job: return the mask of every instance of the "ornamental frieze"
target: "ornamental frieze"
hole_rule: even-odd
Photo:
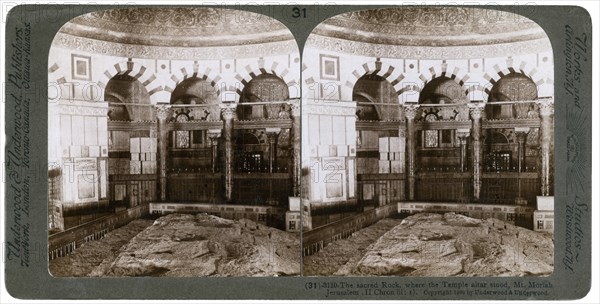
[[[58,47],[111,56],[137,58],[156,59],[189,60],[213,60],[237,58],[247,58],[266,57],[299,52],[295,40],[266,43],[262,44],[258,47],[254,45],[219,47],[200,47],[196,48],[186,47],[170,47],[138,45],[124,44],[97,40],[86,38],[78,37],[62,33],[57,33],[53,42],[53,47]]]
[[[334,104],[303,104],[302,107],[302,114],[317,114],[336,115],[351,116],[355,116],[355,107],[342,106]]]
[[[192,8],[188,7],[174,8],[161,7],[163,8],[133,8],[117,9],[97,11],[83,15],[74,19],[75,23],[92,24],[103,24],[107,23],[118,24],[125,26],[137,25],[142,26],[174,27],[179,28],[210,28],[212,32],[218,27],[239,29],[240,23],[247,25],[261,25],[265,27],[276,28],[285,28],[285,26],[278,21],[265,15],[246,11],[215,8]]]
[[[78,115],[91,116],[107,116],[108,111],[108,107],[101,107],[85,106],[80,104],[76,105],[70,105],[62,104],[59,105],[61,114],[66,114]]]
[[[316,49],[320,51],[326,51],[366,56],[384,58],[419,59],[462,59],[485,58],[514,56],[526,54],[535,54],[547,51],[551,51],[551,46],[548,39],[540,39],[527,41],[468,47],[464,46],[433,47],[419,46],[407,46],[379,44],[353,41],[312,34],[306,42],[306,47]]]

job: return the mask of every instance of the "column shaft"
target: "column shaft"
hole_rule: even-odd
[[[157,105],[156,108],[156,112],[158,124],[157,125],[157,137],[158,159],[158,170],[159,178],[158,197],[161,202],[167,201],[167,158],[168,138],[168,134],[167,121],[170,114],[170,105]]]
[[[406,120],[406,140],[405,151],[407,162],[406,168],[406,172],[408,184],[408,200],[415,200],[415,166],[416,158],[415,135],[415,129],[414,122],[418,109],[418,105],[405,105],[404,108]]]
[[[480,199],[481,185],[482,152],[481,131],[482,131],[481,120],[482,113],[484,109],[484,103],[473,103],[468,105],[470,109],[470,113],[472,120],[472,131],[471,133],[473,145],[473,197],[476,202]]]
[[[293,196],[298,197],[300,196],[301,162],[301,147],[300,136],[301,138],[300,122],[301,118],[300,113],[300,104],[299,100],[295,100],[290,102],[291,110],[292,126],[291,133],[293,146],[292,157],[292,165],[293,163],[292,172]]]
[[[468,169],[467,168],[467,136],[469,135],[459,135],[460,145],[460,171],[465,173]]]
[[[232,138],[233,134],[233,119],[235,112],[236,105],[228,105],[222,104],[221,110],[223,121],[223,128],[222,132],[224,141],[224,156],[225,160],[224,163],[225,187],[225,198],[227,202],[232,202],[233,186],[233,166],[234,158]]]
[[[274,131],[276,132],[270,131],[268,127],[267,130],[267,135],[269,142],[269,155],[268,153],[269,161],[269,173],[274,173],[274,169],[276,160],[276,144],[279,131]]]
[[[209,130],[208,133],[208,137],[210,141],[211,147],[211,167],[212,165],[211,172],[213,173],[217,173],[218,171],[218,165],[217,161],[218,157],[218,139],[220,135],[221,130]]]
[[[551,196],[551,183],[550,178],[551,174],[550,170],[551,164],[551,147],[553,120],[552,115],[554,111],[553,100],[544,100],[539,102],[538,102],[540,114],[540,139],[541,161],[540,175],[541,183],[541,195],[546,196]]]

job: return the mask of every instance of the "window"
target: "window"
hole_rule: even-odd
[[[424,145],[427,148],[434,148],[439,147],[439,131],[437,130],[425,130],[424,133],[425,142]],[[425,119],[427,122],[431,122],[436,121],[438,119],[436,114],[431,113],[426,116]]]
[[[452,140],[453,134],[452,130],[441,130],[441,143],[444,144],[452,144]]]
[[[544,221],[542,220],[538,220],[537,223],[537,229],[544,229]]]
[[[289,229],[287,230],[296,230],[296,222],[294,221],[289,221],[288,226]]]
[[[438,139],[438,131],[436,130],[426,130],[425,133],[425,147],[428,148],[438,147],[439,144]]]
[[[506,216],[506,220],[509,221],[515,221],[516,219],[516,214],[514,213],[507,213]]]
[[[262,155],[261,153],[251,152],[246,152],[243,157],[243,161],[241,165],[242,166],[241,170],[244,172],[255,172],[260,171],[262,163]]]
[[[175,142],[175,147],[178,148],[189,148],[190,146],[190,131],[176,131]],[[176,118],[177,123],[178,122],[186,122],[190,119],[189,118],[186,114],[179,114]]]
[[[489,153],[487,157],[487,163],[488,171],[509,171],[511,162],[511,151],[494,151],[496,152]]]
[[[204,143],[204,139],[205,131],[201,130],[196,130],[192,131],[192,145],[201,145]]]

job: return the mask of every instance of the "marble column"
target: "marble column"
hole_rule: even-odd
[[[221,112],[223,121],[223,126],[222,133],[224,145],[224,170],[223,170],[225,178],[225,198],[227,202],[232,202],[233,182],[233,166],[234,156],[232,139],[233,133],[233,119],[235,114],[236,104],[220,104],[221,108]]]
[[[482,114],[484,110],[485,104],[481,102],[482,103],[472,103],[468,104],[470,114],[472,121],[472,129],[471,133],[473,149],[473,197],[476,202],[480,199],[481,186],[482,152],[482,141],[481,137],[482,127],[481,122]]]
[[[157,126],[157,137],[158,159],[158,170],[159,178],[158,197],[161,202],[167,201],[167,158],[168,136],[168,130],[167,125],[168,119],[171,114],[170,105],[161,104],[163,105],[156,105],[156,115],[158,123]]]
[[[525,165],[525,145],[526,139],[530,128],[515,128],[515,133],[518,145],[517,147],[518,151],[517,156],[517,171],[518,195],[516,199],[516,204],[526,204],[526,200],[522,196],[522,186],[520,173],[524,171]]]
[[[300,100],[295,100],[288,102],[291,108],[292,127],[291,131],[291,135],[293,147],[292,154],[292,163],[293,165],[292,170],[293,192],[293,196],[298,197],[300,196],[301,162],[301,144],[300,139],[301,135],[300,124],[301,117],[300,104]]]
[[[218,157],[218,140],[221,134],[221,130],[219,129],[215,130],[211,129],[212,130],[208,130],[208,137],[210,141],[211,149],[211,157],[212,173],[217,173],[218,171],[218,166],[217,161]]]
[[[269,163],[269,173],[274,173],[274,168],[276,161],[276,145],[279,134],[281,130],[280,128],[267,128],[266,130],[267,136],[269,143],[269,151],[268,156],[269,160],[268,165]]]
[[[540,168],[541,190],[541,196],[551,196],[551,191],[550,178],[551,174],[550,170],[551,164],[551,143],[553,135],[552,132],[553,124],[554,104],[552,99],[544,99],[538,101],[540,121],[540,138],[541,164]]]
[[[515,128],[515,133],[518,144],[517,149],[518,147],[517,160],[517,172],[523,172],[525,168],[525,143],[529,130],[529,128]]]
[[[467,157],[468,145],[467,147],[468,138],[470,134],[469,130],[461,131],[463,130],[457,130],[457,136],[459,140],[460,146],[460,172],[464,172],[468,171],[467,164]]]
[[[406,104],[402,107],[404,108],[406,123],[406,136],[405,153],[407,161],[406,168],[406,173],[408,184],[408,200],[413,201],[415,198],[415,166],[416,158],[415,135],[415,129],[414,122],[418,109],[418,104]]]

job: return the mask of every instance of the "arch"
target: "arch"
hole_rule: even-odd
[[[251,132],[247,131],[243,132],[240,132],[235,138],[235,144],[239,146],[246,145],[260,145],[261,143],[257,135]]]
[[[107,115],[109,116],[110,120],[117,121],[132,121],[131,117],[129,113],[129,109],[126,105],[118,103],[125,103],[125,97],[119,94],[109,94],[119,101],[113,102],[109,102],[108,108],[109,107]],[[105,99],[109,96],[108,94],[105,94]]]
[[[498,81],[496,81],[490,91],[488,102],[489,103],[505,101],[513,101],[536,100],[538,97],[536,84],[534,83],[532,79],[525,75],[520,73],[511,72],[511,73],[503,75]]]
[[[118,75],[126,75],[130,76],[141,83],[149,93],[152,103],[156,103],[154,96],[164,89],[158,84],[154,84],[157,77],[144,66],[129,59],[128,61],[117,63],[112,66],[103,73],[97,83],[103,89],[99,100],[105,100],[104,92],[109,81],[114,77]]]
[[[470,92],[468,81],[470,78],[469,74],[462,69],[456,66],[452,67],[444,60],[441,65],[437,65],[433,66],[428,69],[428,73],[420,73],[419,78],[422,82],[422,87],[421,92],[430,82],[434,80],[442,77],[450,79],[456,82],[460,86],[467,97],[467,101],[471,101],[469,92]]]
[[[374,110],[375,113],[372,113],[377,116],[371,119],[362,118],[362,120],[379,120],[381,119],[381,115],[380,110],[379,108],[375,106],[376,102],[374,98],[366,93],[361,92],[355,94],[358,95],[367,100],[373,104],[372,106]],[[356,116],[360,118],[361,116],[359,113],[360,110],[358,104],[357,106],[357,112]]]
[[[235,91],[237,94],[239,99],[245,86],[254,78],[260,75],[267,74],[271,74],[276,76],[283,80],[286,85],[287,85],[290,99],[301,97],[299,85],[300,83],[299,74],[294,73],[276,61],[260,59],[257,62],[249,64],[242,68],[240,72],[235,75],[235,79],[239,81],[240,85],[239,87],[228,86],[227,91]]]
[[[400,96],[407,85],[401,82],[406,78],[401,71],[393,66],[378,59],[377,61],[365,63],[355,69],[343,87],[347,92],[343,95],[352,96],[353,91],[356,84],[360,78],[366,75],[377,75],[388,81],[393,87],[398,96]]]
[[[538,100],[538,87],[531,78],[521,73],[511,72],[504,75],[497,80],[489,91],[486,109],[486,116],[491,119],[523,118],[527,118],[530,111],[536,106],[529,103],[501,104],[494,104],[497,102],[511,101],[513,102]]]
[[[272,102],[285,101],[289,99],[289,88],[283,79],[274,74],[264,73],[254,77],[246,84],[240,94],[239,105],[237,109],[238,118],[242,120],[249,119],[261,119],[265,118],[272,119],[277,119],[281,111],[289,110],[288,105],[279,103],[273,104],[266,104],[252,105],[253,102]]]
[[[189,63],[175,72],[169,79],[167,84],[164,88],[164,92],[165,91],[172,94],[175,89],[184,81],[190,78],[197,78],[201,80],[205,81],[215,88],[217,96],[221,96],[221,88],[224,87],[223,79],[214,71],[211,68],[207,67],[202,71],[200,71],[200,67],[197,61],[192,62],[194,63]]]
[[[352,99],[357,102],[357,110],[356,115],[359,120],[395,120],[399,119],[398,114],[398,94],[394,87],[384,77],[374,74],[366,74],[359,78],[356,82],[352,92]]]
[[[210,82],[205,79],[197,77],[189,77],[178,83],[174,90],[171,92],[170,101],[171,104],[201,104],[208,105],[205,107],[192,107],[186,108],[189,112],[190,116],[195,120],[199,120],[218,121],[220,118],[219,98],[218,97],[218,88],[214,86],[214,82]]]
[[[426,83],[419,95],[419,103],[434,104],[442,104],[453,103],[460,104],[469,103],[468,98],[460,83],[453,80],[453,79],[446,76],[439,76]]]
[[[153,121],[153,112],[152,108],[148,107],[151,103],[149,93],[146,88],[140,81],[127,74],[119,74],[111,78],[105,86],[104,95],[104,101],[109,103],[109,119],[114,120]]]
[[[203,78],[195,77],[189,77],[178,83],[176,87],[171,91],[170,102],[172,104],[218,104],[218,88],[213,85],[213,83]]]
[[[484,145],[499,144],[508,144],[511,142],[507,136],[502,132],[494,130],[490,130],[487,136],[484,137]]]
[[[174,132],[174,144],[175,148],[182,149],[190,148],[191,144],[191,140],[190,131],[186,130],[178,130]],[[184,112],[180,112],[182,113],[176,113],[175,115],[175,119],[173,119],[177,122],[187,122],[190,120],[190,116],[186,113]]]
[[[483,84],[485,88],[485,93],[489,95],[492,88],[502,77],[511,73],[517,73],[522,74],[530,78],[535,83],[538,88],[538,96],[547,97],[553,96],[554,87],[553,86],[554,82],[552,77],[546,77],[545,73],[538,72],[538,69],[524,61],[510,57],[507,58],[507,59],[496,64],[488,71],[483,76],[487,83]],[[487,101],[487,98],[483,100]]]

